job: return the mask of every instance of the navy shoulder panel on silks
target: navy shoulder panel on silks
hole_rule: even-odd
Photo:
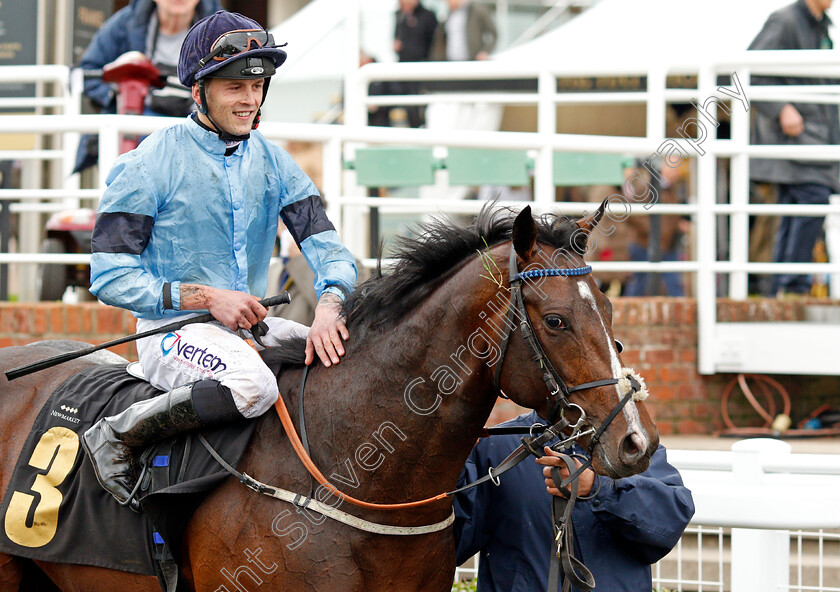
[[[104,212],[97,214],[96,221],[91,240],[92,252],[121,253],[139,255],[144,251],[149,242],[154,224],[154,218],[146,215],[124,212]]]
[[[101,417],[114,415],[136,402],[162,393],[128,374],[124,364],[94,366],[72,376],[55,390],[42,408],[23,447],[0,508],[4,528],[0,529],[0,552],[48,562],[88,565],[158,577],[162,584],[161,562],[179,557],[181,534],[203,495],[230,475],[189,435],[159,443],[143,453],[141,461],[149,467],[139,497],[144,513],[139,514],[119,505],[98,483],[80,441],[81,435]],[[243,421],[204,432],[208,441],[226,461],[235,467],[244,452],[256,425],[256,421]]]
[[[326,212],[322,204],[321,197],[317,195],[313,195],[306,198],[287,205],[281,209],[281,215],[285,224],[295,240],[299,245],[310,236],[326,231],[335,230],[334,226],[327,217]]]

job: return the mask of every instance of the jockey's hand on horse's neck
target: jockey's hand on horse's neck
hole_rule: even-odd
[[[216,288],[208,286],[193,284],[180,284],[180,310],[208,310],[214,318],[230,329],[236,331],[241,328],[247,330],[267,316],[267,310],[260,303],[258,298],[247,293]]]
[[[314,360],[314,354],[317,354],[324,366],[328,367],[334,364],[338,364],[345,351],[342,341],[350,338],[342,314],[342,300],[334,294],[325,291],[321,296],[315,310],[315,317],[307,337],[305,363],[309,366]]]

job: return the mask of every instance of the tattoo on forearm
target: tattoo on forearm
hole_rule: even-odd
[[[207,296],[203,288],[203,286],[190,284],[181,284],[180,291],[182,301],[189,302],[199,305],[206,305]]]
[[[319,304],[336,304],[341,306],[343,303],[340,297],[330,292],[323,292],[319,300]]]

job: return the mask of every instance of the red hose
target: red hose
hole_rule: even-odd
[[[806,429],[789,429],[781,430],[773,428],[773,423],[776,417],[776,398],[771,390],[775,390],[782,402],[782,414],[790,418],[791,402],[786,389],[777,381],[765,375],[751,374],[739,374],[731,380],[723,390],[721,401],[721,409],[723,421],[726,428],[716,434],[724,436],[738,436],[751,437],[755,436],[786,437],[799,437],[808,436],[812,437],[840,435],[840,428]],[[727,410],[729,398],[736,384],[740,386],[741,392],[753,408],[765,421],[764,425],[760,427],[737,427],[732,420]],[[748,384],[748,380],[754,381],[761,398],[765,401],[765,406],[761,405]]]

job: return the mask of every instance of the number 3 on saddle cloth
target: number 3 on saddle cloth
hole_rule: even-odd
[[[138,498],[144,511],[141,515],[121,505],[97,483],[91,463],[80,444],[81,435],[101,417],[115,415],[137,401],[161,394],[158,390],[128,374],[125,364],[92,367],[72,376],[51,395],[37,417],[18,460],[0,509],[4,525],[0,532],[0,551],[14,555],[51,562],[90,565],[158,577],[164,590],[173,589],[173,575],[177,580],[177,567],[171,557],[179,557],[179,543],[184,527],[203,497],[229,475],[190,434],[159,443],[143,453],[143,462],[148,466]],[[203,432],[208,441],[230,465],[237,466],[256,425],[255,421],[244,421]]]

